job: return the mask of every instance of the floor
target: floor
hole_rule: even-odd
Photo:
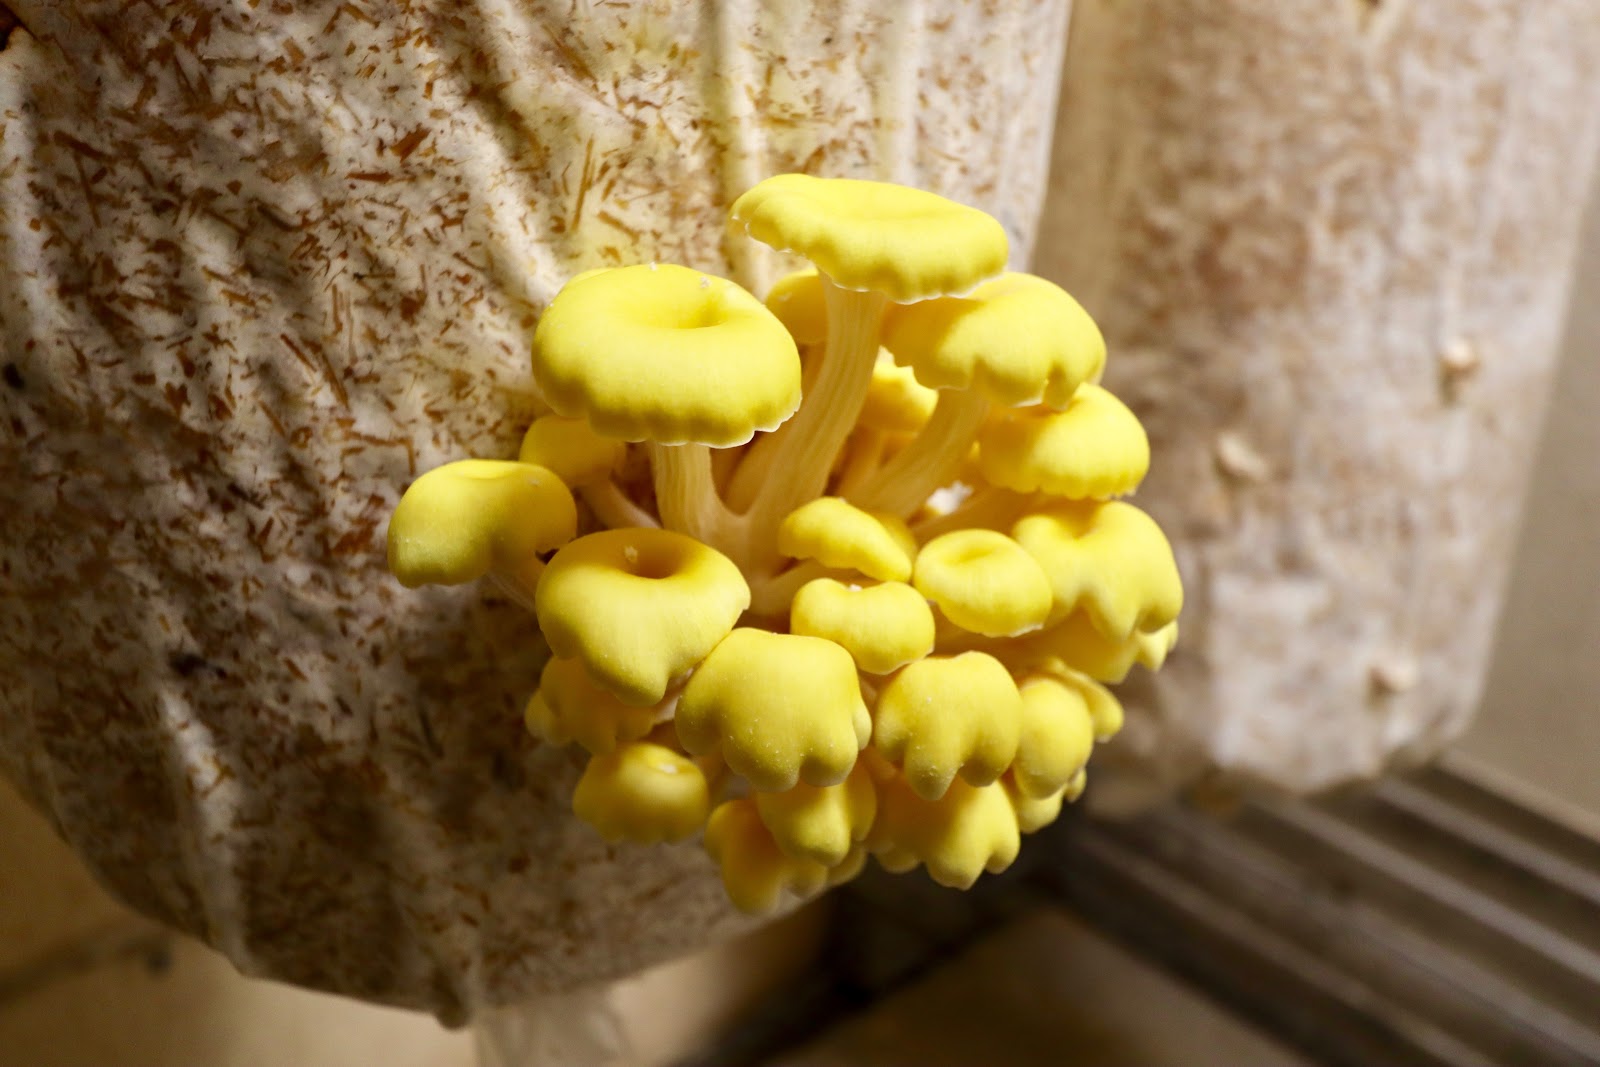
[[[1306,1062],[1062,913],[1048,912],[1025,918],[985,940],[960,958],[856,1020],[837,1027],[808,1046],[773,1062],[769,1067],[971,1067],[974,1063],[1019,1067],[1066,1067],[1073,1064],[1176,1065],[1187,1067],[1292,1067]]]

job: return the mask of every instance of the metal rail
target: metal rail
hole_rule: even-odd
[[[1442,766],[1319,802],[1252,802],[1225,818],[1176,804],[1123,824],[1069,817],[1028,843],[1020,866],[966,894],[949,893],[918,877],[865,877],[840,894],[823,963],[695,1061],[693,1067],[757,1064],[862,1011],[942,964],[999,925],[1033,908],[1063,907],[1318,1063],[1352,1067],[1600,1064],[1600,843]]]

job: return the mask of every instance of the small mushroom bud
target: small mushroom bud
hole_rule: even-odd
[[[922,593],[899,581],[853,587],[825,577],[808,583],[794,596],[790,617],[790,632],[832,640],[848,651],[860,669],[870,674],[887,674],[926,655],[934,649],[936,630],[935,618]]]
[[[790,856],[781,849],[763,822],[754,801],[747,797],[723,803],[712,812],[705,833],[705,848],[719,868],[728,898],[743,912],[759,914],[774,910],[785,892],[804,898],[820,892],[831,881],[828,867],[811,860]]]
[[[830,868],[840,865],[869,833],[876,813],[877,801],[874,782],[860,760],[845,781],[834,786],[818,787],[802,783],[787,791],[774,793],[758,792],[753,796],[763,822],[780,848],[791,857],[813,861]]]
[[[976,786],[957,779],[943,795],[931,802],[902,779],[891,778],[879,785],[879,812],[868,845],[886,869],[903,872],[921,864],[938,884],[961,889],[969,888],[983,872],[1000,873],[1012,865],[1020,850],[1020,834],[1016,813],[1002,783]]]
[[[541,628],[556,656],[581,660],[593,680],[630,705],[649,706],[661,701],[668,686],[708,654],[730,631],[750,601],[749,589],[739,569],[723,555],[685,535],[658,529],[630,528],[597,532],[572,542],[553,557],[539,585],[536,607]]]
[[[1150,459],[1148,439],[1136,417],[1118,398],[1096,385],[1085,383],[1061,413],[1040,407],[1015,409],[987,426],[979,436],[979,469],[990,484],[1022,492],[1040,491],[1069,499],[1105,499],[1133,492],[1146,475]]]
[[[1052,622],[1082,607],[1100,631],[1116,640],[1162,628],[1177,618],[1183,603],[1182,584],[1170,544],[1156,523],[1137,508],[1123,502],[1061,502],[1040,513],[1024,517],[1013,526],[1012,537],[1040,564],[1053,586]]]
[[[1010,774],[1017,788],[1028,797],[1041,798],[1060,792],[1087,763],[1095,741],[1094,724],[1082,692],[1047,676],[1028,678],[1019,685],[1022,713],[1018,747]]]
[[[1049,576],[1017,542],[993,530],[964,529],[941,535],[923,547],[917,558],[913,580],[917,590],[932,600],[952,623],[974,633],[997,637],[1013,636],[1037,629],[1046,621],[1053,603]]]
[[[594,755],[603,755],[614,751],[619,743],[641,739],[651,731],[656,719],[656,708],[626,705],[609,691],[595,684],[580,661],[552,657],[543,670],[539,689],[529,701],[525,711],[525,722],[531,732],[552,744],[577,743]]]
[[[843,782],[871,735],[872,723],[861,695],[854,661],[841,646],[819,638],[742,628],[732,632],[704,660],[684,688],[675,717],[678,735],[687,752],[698,755],[718,752],[729,767],[760,791],[779,792],[793,788],[798,781],[821,787]]]
[[[894,515],[869,513],[838,497],[824,497],[812,501],[790,513],[779,527],[777,537],[778,551],[793,558],[815,560],[827,567],[856,570],[869,577],[885,581],[904,581],[911,577],[916,548],[915,540],[903,520]]]
[[[388,531],[388,560],[391,571],[407,588],[428,584],[460,584],[492,574],[506,581],[521,599],[531,600],[544,565],[538,556],[571,540],[576,530],[576,507],[569,490],[553,472],[533,465],[509,461],[463,460],[431,470],[416,480],[405,493],[392,516]]]
[[[705,825],[709,808],[709,792],[704,774],[694,762],[665,747],[644,741],[620,746],[609,754],[592,757],[576,788],[573,799],[574,814],[595,828],[605,840],[651,844],[688,839]]]
[[[978,651],[951,657],[930,657],[913,663],[891,679],[879,697],[875,714],[874,748],[891,763],[901,766],[908,784],[924,799],[935,800],[944,794],[958,774],[973,785],[985,785],[996,780],[1013,762],[1017,751],[1022,714],[1021,697],[1008,671],[997,659]]]

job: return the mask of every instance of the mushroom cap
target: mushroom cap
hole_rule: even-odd
[[[778,846],[785,854],[833,868],[843,863],[854,849],[867,838],[876,814],[877,794],[873,779],[859,759],[848,778],[837,785],[821,787],[800,783],[792,789],[779,793],[759,792],[753,796],[762,820]]]
[[[801,369],[795,342],[784,327],[760,301],[733,282],[681,266],[649,264],[601,271],[572,282],[559,292],[541,318],[533,338],[532,365],[536,384],[558,415],[587,418],[598,434],[629,441],[648,440],[665,444],[700,443],[722,448],[748,442],[755,432],[775,429],[792,415],[800,403]]]
[[[629,705],[648,706],[660,702],[672,681],[686,673],[726,637],[750,602],[750,590],[737,566],[715,550],[684,534],[658,529],[630,528],[595,532],[570,543],[552,558],[540,581],[536,597],[537,614],[542,631],[556,656],[581,660],[591,679]]]
[[[524,435],[519,452],[519,462],[539,465],[554,472],[566,485],[576,487],[604,478],[621,463],[627,446],[622,441],[601,436],[583,419],[549,415],[535,419]]]
[[[732,206],[731,219],[744,225],[751,237],[776,249],[799,253],[843,289],[878,292],[899,303],[966,291],[1003,270],[1009,250],[1004,228],[988,214],[925,191],[889,183],[785,174],[766,179],[742,194]]]
[[[539,689],[530,699],[525,710],[525,723],[533,734],[552,744],[562,745],[577,743],[594,755],[605,755],[615,750],[619,743],[638,740],[649,734],[656,721],[657,708],[625,705],[610,692],[594,683],[580,661],[552,657],[543,669]]]
[[[950,621],[971,632],[993,637],[1013,636],[1039,628],[1047,619],[1052,605],[1050,579],[1038,562],[1010,537],[993,530],[972,528],[957,530],[936,537],[921,548],[915,562],[913,581],[917,590],[933,601]]]
[[[915,539],[903,519],[890,513],[866,511],[839,497],[822,497],[811,501],[789,513],[780,525],[777,535],[778,552],[793,558],[816,560],[827,567],[853,570],[882,581],[903,581],[911,577],[916,547]]]
[[[858,420],[861,425],[893,433],[916,433],[927,423],[937,403],[938,392],[918,382],[913,369],[899,366],[881,354],[874,366],[871,380]]]
[[[1052,622],[1082,606],[1100,631],[1115,639],[1160,629],[1177,618],[1184,602],[1181,579],[1170,544],[1154,519],[1127,502],[1059,502],[1041,513],[1027,516],[1015,523],[1011,535],[1043,568],[1053,588]]]
[[[791,789],[801,780],[820,787],[843,782],[871,736],[872,722],[861,696],[854,660],[841,646],[820,638],[742,628],[734,630],[706,656],[683,690],[674,719],[681,744],[693,755],[719,753],[730,769],[748,779],[755,789],[774,793]]]
[[[761,914],[774,910],[785,891],[803,898],[819,893],[829,882],[829,868],[812,860],[790,856],[781,849],[764,823],[753,799],[746,797],[725,802],[712,811],[705,830],[705,848],[720,870],[725,889],[731,902],[744,913]]]
[[[1000,873],[1010,866],[1020,852],[1020,835],[1016,813],[1001,782],[978,787],[957,779],[940,798],[930,801],[919,795],[906,780],[894,777],[879,782],[879,810],[868,844],[886,870],[905,871],[921,863],[938,884],[958,889],[969,889],[983,872]]]
[[[1068,615],[1064,620],[1036,633],[1017,639],[1008,656],[1016,663],[1046,666],[1055,661],[1100,682],[1115,684],[1122,682],[1136,662],[1152,670],[1159,669],[1176,643],[1178,635],[1178,622],[1173,622],[1151,633],[1136,632],[1124,641],[1105,636],[1096,626],[1085,611],[1079,610]]]
[[[1015,409],[990,422],[979,435],[979,468],[988,483],[1021,492],[1042,491],[1059,497],[1105,499],[1134,491],[1149,468],[1150,452],[1146,433],[1132,412],[1112,394],[1091,382],[1082,384],[1064,411],[1054,412],[1042,407]]]
[[[845,648],[862,671],[882,676],[932,652],[936,636],[935,618],[922,593],[899,581],[852,587],[830,578],[818,578],[804,585],[791,600],[790,633],[825,638]]]
[[[708,785],[703,772],[694,762],[664,746],[644,741],[621,745],[608,754],[592,756],[573,794],[573,812],[600,833],[607,842],[628,841],[646,845],[689,838],[705,826],[710,806]]]
[[[1116,696],[1101,683],[1057,660],[1051,660],[1040,664],[1038,668],[1058,682],[1074,690],[1083,701],[1092,723],[1096,742],[1102,743],[1111,740],[1122,728],[1125,717],[1124,709]]]
[[[1096,380],[1104,367],[1107,347],[1099,330],[1086,311],[1066,292],[1047,280],[1023,273],[1008,273],[984,283],[965,296],[950,296],[892,309],[885,323],[883,343],[900,365],[912,368],[920,384],[935,389],[978,389],[1000,404],[1011,406],[1044,403],[1056,409],[1066,406],[1081,383]]]
[[[1059,817],[1064,801],[1068,799],[1069,788],[1063,787],[1050,794],[1039,797],[1031,796],[1020,790],[1009,774],[1002,782],[1016,816],[1019,831],[1024,834],[1032,833],[1051,824]]]
[[[1012,763],[1017,751],[1022,714],[1021,697],[1006,667],[993,657],[981,652],[969,652],[950,657],[934,656],[915,661],[892,678],[879,695],[874,717],[874,747],[887,761],[900,766],[909,785],[922,798],[935,801],[946,792],[957,775],[974,786],[993,783]]]
[[[778,280],[767,294],[765,305],[784,326],[798,344],[807,345],[822,344],[827,337],[827,315],[823,281],[816,268],[806,268],[789,274]]]
[[[1060,792],[1087,763],[1095,741],[1095,728],[1085,698],[1079,690],[1046,676],[1035,676],[1025,680],[1018,687],[1022,702],[1021,728],[1017,752],[1010,773],[1018,789],[1029,798],[1043,798]]]
[[[395,509],[388,526],[388,563],[401,585],[458,584],[478,579],[493,569],[512,571],[539,567],[538,555],[570,541],[576,532],[576,508],[571,493],[555,473],[537,466],[518,462],[474,459],[450,463],[425,473],[410,486]]]

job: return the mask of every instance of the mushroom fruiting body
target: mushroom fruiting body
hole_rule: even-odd
[[[397,506],[388,530],[388,562],[393,573],[408,588],[428,584],[459,584],[492,574],[513,588],[518,599],[529,602],[544,565],[539,556],[574,537],[577,516],[571,492],[552,471],[529,464],[487,460],[463,460],[432,470],[413,483]]]
[[[759,300],[733,283],[679,265],[651,264],[584,272],[557,295],[533,334],[532,380],[550,410],[530,426],[516,461],[467,460],[420,477],[390,522],[390,563],[405,585],[491,577],[534,611],[554,655],[524,713],[530,732],[546,744],[579,744],[592,755],[574,796],[574,811],[611,841],[672,842],[700,832],[735,906],[761,912],[851,878],[871,854],[892,871],[923,864],[940,883],[961,887],[1015,859],[1021,835],[1049,823],[1084,787],[1091,748],[1121,727],[1121,706],[1101,682],[1117,682],[1137,663],[1158,668],[1174,643],[1183,594],[1171,550],[1153,519],[1114,498],[1134,491],[1149,464],[1148,442],[1131,411],[1098,385],[1106,346],[1077,301],[1044,279],[1005,273],[1006,235],[992,218],[927,193],[879,183],[782,175],[738,198],[730,214],[754,238],[811,260]]]
[[[1016,683],[1004,664],[985,653],[971,652],[952,657],[927,657],[897,673],[880,695],[875,718],[874,741],[878,752],[901,769],[909,788],[928,801],[942,797],[958,773],[973,785],[986,785],[996,780],[1016,758],[1023,711]]]
[[[915,540],[906,524],[898,516],[868,513],[838,497],[824,497],[812,501],[790,513],[777,530],[777,548],[784,555],[799,559],[813,559],[827,567],[857,570],[868,577],[884,581],[904,581],[910,578],[917,549]]]
[[[845,781],[832,786],[820,787],[802,784],[783,792],[759,792],[754,795],[755,804],[764,824],[781,850],[791,857],[812,861],[829,868],[841,865],[870,832],[877,810],[876,786],[863,761],[859,761]]]
[[[675,719],[679,740],[691,754],[716,754],[758,789],[779,791],[793,788],[799,780],[815,786],[834,785],[845,779],[871,734],[871,719],[861,696],[855,664],[846,649],[825,639],[745,628],[733,631],[707,655],[683,690]]]
[[[854,659],[860,671],[881,676],[922,658],[935,648],[936,622],[926,599],[914,588],[898,581],[850,587],[832,579],[820,578],[806,584],[794,595],[790,618],[790,632],[825,638],[842,646]]]
[[[556,655],[581,660],[592,678],[626,703],[643,706],[660,702],[672,680],[682,677],[727,635],[749,603],[749,590],[739,569],[727,558],[687,536],[664,530],[627,529],[595,532],[570,543],[553,557],[540,579],[536,601],[540,627]]]
[[[598,433],[626,441],[652,441],[663,444],[699,443],[721,447],[746,443],[755,431],[775,429],[793,414],[800,401],[800,366],[794,340],[760,301],[732,282],[680,266],[651,264],[594,272],[569,284],[541,318],[533,340],[534,381],[558,415],[586,417]]]
[[[1021,545],[998,532],[982,529],[966,529],[944,534],[927,543],[917,557],[913,581],[917,589],[937,605],[944,616],[963,629],[988,636],[1009,637],[1038,629],[1048,617],[1052,606],[1052,590],[1049,575]]]
[[[995,485],[1023,492],[1039,491],[1069,499],[1103,499],[1133,492],[1147,472],[1150,457],[1147,436],[1131,411],[1111,393],[1087,382],[1060,413],[1036,408],[1019,409],[992,423],[980,436],[979,468],[984,478]]]
[[[704,774],[694,762],[664,746],[643,742],[624,745],[607,754],[593,757],[573,793],[574,811],[610,841],[626,840],[642,844],[684,840],[704,827],[709,809],[709,792]]]
[[[1095,739],[1095,724],[1082,691],[1047,676],[1028,678],[1019,687],[1021,703],[1020,726],[1015,760],[1011,769],[1011,777],[1020,793],[1034,799],[1058,795],[1087,764]]]
[[[580,661],[552,656],[543,670],[539,688],[530,699],[525,710],[525,721],[530,731],[549,743],[561,745],[577,743],[594,755],[608,755],[620,743],[644,738],[655,724],[657,709],[626,704],[611,692],[595,684]]]

